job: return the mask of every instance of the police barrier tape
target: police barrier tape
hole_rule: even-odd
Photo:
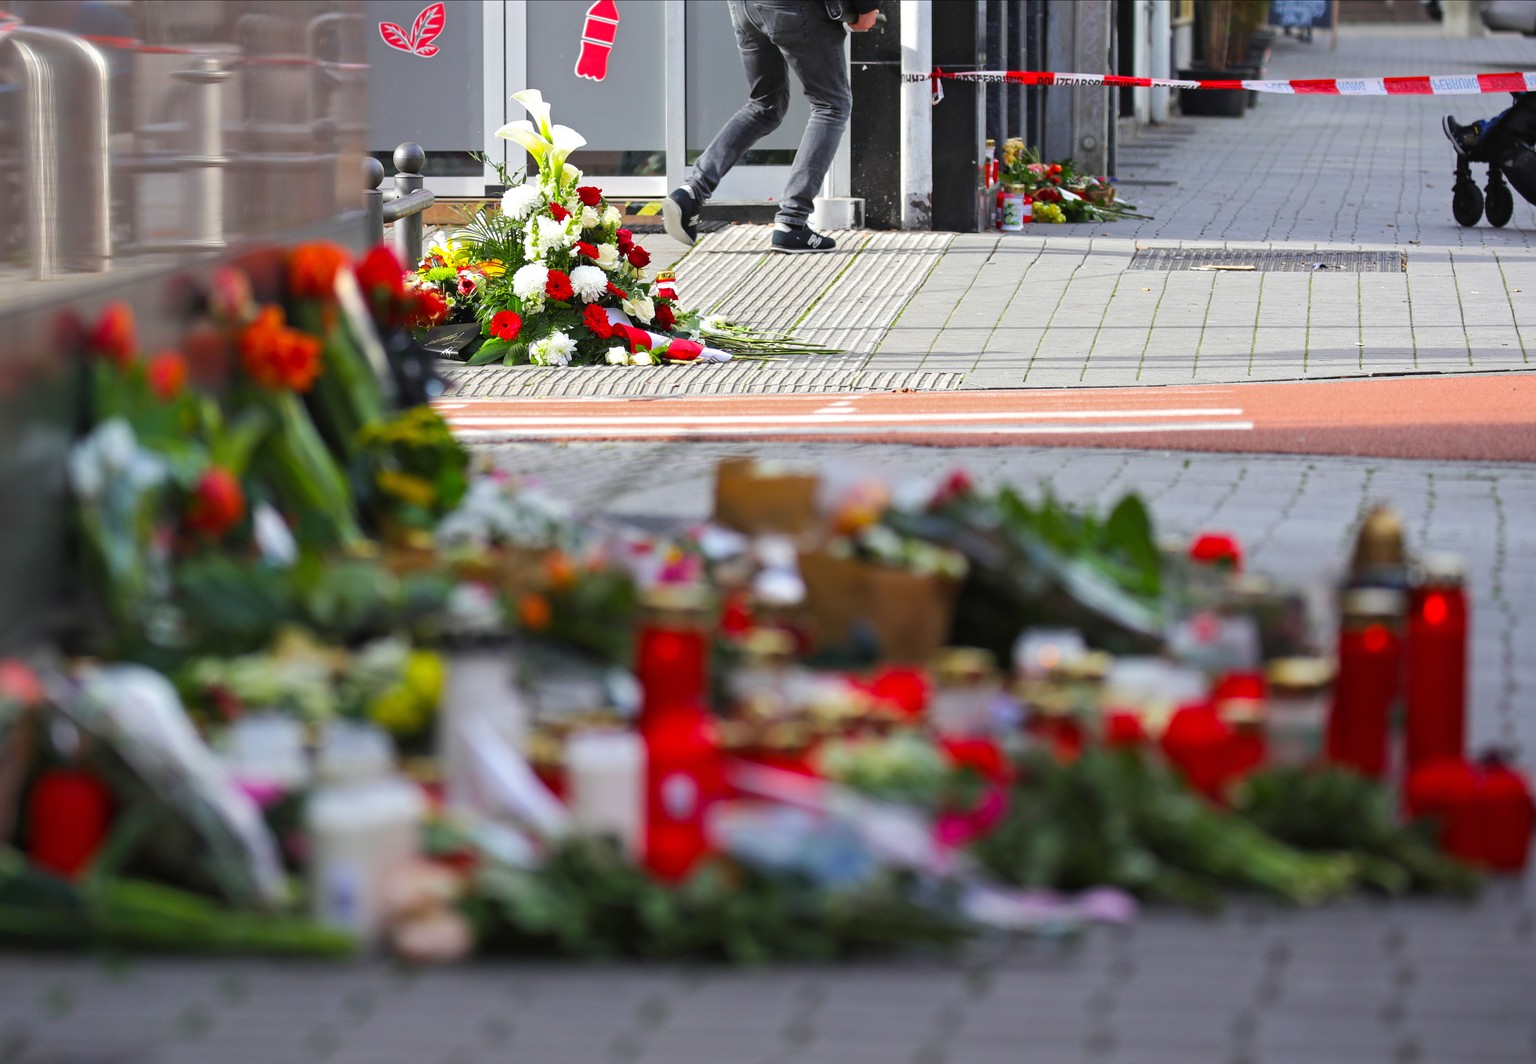
[[[1518,72],[1394,77],[1273,80],[1178,80],[1099,74],[1022,71],[947,71],[936,69],[928,74],[905,74],[904,82],[933,82],[935,103],[942,98],[942,80],[988,83],[1009,83],[1033,86],[1132,87],[1209,90],[1248,90],[1278,94],[1359,96],[1405,95],[1465,95],[1536,91],[1536,73]]]

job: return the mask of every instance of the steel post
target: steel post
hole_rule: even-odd
[[[385,172],[382,163],[371,155],[363,158],[364,187],[363,196],[363,207],[365,215],[366,237],[371,247],[383,242],[384,234],[383,210],[385,193],[380,186],[384,182]]]
[[[398,146],[392,156],[397,172],[394,178],[395,198],[402,199],[424,188],[425,151],[418,144],[407,142]],[[409,268],[420,260],[422,252],[424,221],[421,212],[414,212],[398,219],[394,224],[394,247],[402,263]]]
[[[186,197],[184,220],[184,236],[187,244],[214,249],[226,247],[224,235],[224,170],[229,160],[223,154],[222,134],[223,116],[221,85],[232,76],[215,56],[201,56],[193,59],[190,69],[176,72],[171,76],[193,86],[186,153],[182,160]]]

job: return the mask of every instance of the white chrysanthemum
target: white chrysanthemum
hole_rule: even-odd
[[[576,347],[575,341],[562,331],[556,331],[549,336],[534,342],[529,349],[530,360],[537,365],[568,366]]]
[[[621,346],[614,346],[607,350],[605,357],[607,363],[611,365],[625,365],[629,364],[630,352],[628,348]]]
[[[616,245],[611,243],[599,244],[597,263],[602,269],[610,271],[616,268],[620,262]]]
[[[503,195],[501,203],[503,213],[514,221],[523,221],[540,201],[540,192],[535,184],[526,184],[508,189]]]
[[[650,323],[655,316],[655,308],[653,300],[648,296],[637,296],[622,302],[622,308],[627,314],[643,323]]]
[[[654,355],[648,351],[640,351],[631,355],[630,362],[633,365],[654,365],[656,360]]]
[[[520,267],[513,275],[513,293],[523,299],[538,295],[542,295],[545,291],[548,279],[548,268],[541,263],[533,262]]]
[[[612,226],[618,226],[622,220],[622,214],[618,208],[612,205],[608,205],[602,215],[602,224]]]
[[[604,272],[598,267],[586,264],[575,267],[569,274],[573,290],[584,302],[591,303],[601,298],[606,291],[608,281]]]
[[[601,224],[601,217],[598,211],[594,207],[584,206],[579,211],[581,226],[585,229],[595,228]]]
[[[540,216],[537,220],[537,241],[544,248],[563,248],[568,246],[573,242],[566,224],[551,217]]]

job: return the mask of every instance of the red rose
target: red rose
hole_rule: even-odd
[[[1202,533],[1194,540],[1189,548],[1188,555],[1190,559],[1200,564],[1223,565],[1235,572],[1242,572],[1243,552],[1239,543],[1234,537],[1223,533]]]
[[[609,339],[613,331],[604,308],[595,303],[586,305],[583,315],[583,324],[595,335],[601,339]]]
[[[386,245],[381,244],[373,248],[356,267],[357,280],[366,293],[381,289],[398,296],[404,289],[404,272],[393,250]]]
[[[601,202],[602,194],[599,188],[592,186],[578,186],[576,191],[581,203],[587,206],[595,207]]]
[[[202,476],[194,489],[187,511],[187,523],[193,530],[211,537],[220,537],[236,525],[244,514],[245,502],[243,491],[237,478],[227,469],[213,465]]]
[[[626,257],[631,265],[637,269],[642,268],[649,264],[650,260],[650,255],[644,248],[638,245],[633,245],[627,250]]]
[[[670,330],[675,326],[676,322],[675,316],[669,307],[664,304],[657,304],[655,309],[654,320],[659,327],[665,330]]]
[[[569,276],[561,270],[549,270],[546,286],[546,293],[549,298],[559,301],[563,301],[571,299],[574,293]]]
[[[697,359],[704,349],[703,345],[696,342],[683,339],[672,339],[668,345],[665,356],[672,361],[691,361]]]
[[[618,249],[621,255],[625,253],[633,243],[633,234],[628,228],[619,228],[616,232],[616,240]]]
[[[562,222],[570,217],[570,212],[558,203],[550,203],[550,213],[556,220]]]
[[[490,332],[493,337],[510,342],[519,335],[522,323],[521,315],[509,310],[497,312],[493,317],[490,326]]]
[[[148,362],[146,368],[147,379],[151,389],[157,397],[164,401],[169,401],[179,395],[185,386],[188,375],[188,365],[184,355],[175,351],[163,351]]]
[[[126,302],[116,301],[104,308],[88,338],[88,343],[93,352],[122,368],[126,368],[132,361],[137,347],[135,323],[132,310]]]
[[[575,251],[580,255],[588,259],[597,260],[599,256],[599,252],[596,246],[589,242],[579,241],[573,245]]]

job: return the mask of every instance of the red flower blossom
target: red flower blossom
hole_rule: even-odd
[[[596,246],[589,242],[579,241],[573,245],[575,251],[580,255],[589,259],[596,260],[599,256],[599,252]]]
[[[583,324],[595,335],[601,339],[608,339],[612,334],[613,330],[604,308],[597,303],[587,305],[583,313]]]
[[[211,466],[201,477],[194,488],[186,514],[187,525],[195,531],[214,538],[221,537],[239,522],[245,511],[245,497],[239,481],[231,471],[219,466]]]
[[[629,298],[629,294],[610,280],[605,287],[608,292],[621,300],[625,300]]]
[[[637,245],[631,245],[626,253],[626,257],[631,265],[638,269],[644,267],[650,263],[650,256],[647,250],[641,246]]]
[[[697,359],[704,349],[703,345],[696,342],[683,339],[672,339],[668,345],[665,356],[672,361],[691,361]]]
[[[106,359],[121,368],[126,368],[133,360],[137,347],[135,322],[132,310],[126,302],[115,301],[104,308],[86,341],[94,354]]]
[[[490,326],[490,333],[495,338],[507,341],[514,341],[521,331],[522,322],[520,315],[509,310],[502,310],[493,316]]]
[[[404,286],[404,272],[393,250],[386,245],[381,244],[373,248],[356,267],[357,280],[364,291],[369,293],[381,289],[395,295],[402,294]]]
[[[184,356],[178,351],[163,351],[147,362],[146,375],[151,389],[157,397],[164,401],[169,401],[179,395],[186,385],[188,374],[188,365]]]
[[[290,255],[288,283],[289,291],[294,297],[304,299],[327,299],[333,296],[336,275],[350,260],[350,254],[340,245],[324,241],[315,241],[297,246]]]
[[[601,201],[602,195],[601,190],[593,186],[578,186],[576,191],[581,203],[586,206],[596,207]]]
[[[630,229],[624,228],[619,228],[616,232],[616,240],[618,249],[620,254],[625,254],[633,243],[633,235]]]
[[[568,274],[558,270],[549,270],[546,286],[546,293],[549,298],[559,301],[566,301],[571,299],[574,293]]]
[[[550,203],[550,212],[554,219],[558,221],[563,222],[570,217],[570,211],[557,203]]]
[[[654,319],[656,325],[665,330],[670,330],[676,325],[676,320],[671,308],[664,304],[656,304]]]
[[[1203,533],[1192,542],[1188,553],[1191,560],[1203,564],[1224,565],[1236,572],[1242,572],[1243,554],[1240,544],[1234,537],[1223,533]]]
[[[287,388],[300,392],[307,392],[321,372],[320,340],[285,326],[281,309],[270,305],[263,310],[256,320],[242,331],[238,339],[238,345],[246,373],[260,385],[273,390]]]
[[[449,314],[449,308],[446,300],[437,289],[420,289],[415,292],[408,313],[408,324],[415,327],[433,327],[445,321]]]

